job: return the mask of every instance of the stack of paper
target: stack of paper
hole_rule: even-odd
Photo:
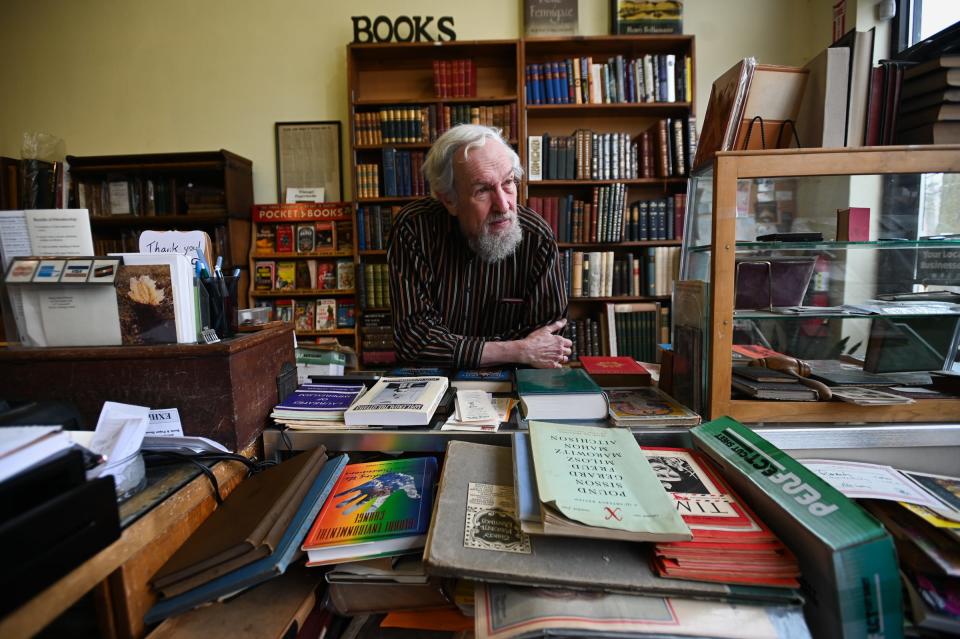
[[[518,401],[512,398],[493,398],[490,393],[480,390],[458,390],[455,411],[441,427],[441,430],[448,430],[494,432],[498,430],[501,423],[509,420],[511,412]]]
[[[0,428],[0,481],[5,480],[47,459],[68,448],[72,445],[71,441],[59,427],[51,426],[9,426]]]

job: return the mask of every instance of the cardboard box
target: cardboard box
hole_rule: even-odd
[[[3,399],[35,401],[56,400],[72,402],[78,409],[87,428],[94,428],[104,401],[108,400],[154,408],[178,408],[185,435],[207,436],[235,451],[243,448],[255,439],[267,424],[269,414],[278,401],[278,377],[286,370],[292,386],[297,387],[292,325],[280,325],[213,344],[175,344],[148,346],[21,349],[0,349],[0,386],[3,390]]]
[[[724,478],[800,560],[802,592],[807,602],[804,611],[812,635],[816,637],[879,639],[903,637],[903,621],[900,577],[893,540],[878,521],[803,465],[743,425],[727,416],[689,430],[695,448],[706,454],[720,469]]]

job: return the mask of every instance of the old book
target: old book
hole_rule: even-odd
[[[161,567],[152,580],[154,587],[166,596],[178,594],[270,554],[289,523],[300,501],[294,503],[294,496],[303,495],[319,472],[326,458],[325,448],[319,447],[260,473],[242,483],[173,556]]]
[[[853,29],[835,42],[831,47],[842,47],[850,49],[850,67],[847,97],[847,109],[845,147],[863,147],[865,139],[867,107],[874,46],[874,30],[860,31]]]
[[[746,99],[757,63],[755,58],[749,57],[740,61],[714,81],[704,116],[704,120],[693,166],[694,170],[698,169],[712,161],[717,151],[727,151],[733,149],[734,140],[742,117]]]
[[[817,401],[818,396],[816,391],[803,385],[798,382],[786,383],[777,382],[773,383],[767,382],[759,382],[733,374],[731,381],[732,388],[754,398],[787,401]]]
[[[629,427],[642,426],[683,426],[700,424],[700,416],[680,404],[659,388],[653,387],[642,387],[626,389],[611,389],[607,391],[610,407],[610,417],[616,425]]]
[[[951,144],[960,143],[960,121],[937,121],[912,128],[899,130],[895,135],[897,144]]]
[[[562,368],[560,369],[518,369],[516,374],[517,378],[517,390],[526,419],[604,419],[607,414],[607,402],[600,387],[581,369]]]
[[[357,402],[344,414],[346,425],[371,425],[424,426],[428,425],[448,386],[447,377],[431,376],[420,377],[383,377]]]
[[[341,455],[335,458],[325,461],[301,501],[297,502],[293,515],[278,541],[272,553],[217,577],[193,589],[176,596],[160,599],[144,616],[145,624],[153,624],[169,616],[183,612],[225,596],[240,592],[284,573],[300,549],[299,544],[317,513],[328,496],[333,485],[347,463],[347,455]]]
[[[908,99],[901,100],[899,113],[903,115],[928,107],[934,107],[944,104],[952,104],[960,102],[960,88],[953,88],[949,89],[944,89],[927,93]]]
[[[307,552],[307,565],[314,566],[401,554],[420,549],[425,540],[433,499],[433,486],[437,471],[437,460],[432,457],[419,457],[353,464],[347,466],[336,483],[302,544],[302,549]]]
[[[912,98],[930,92],[953,88],[960,87],[960,68],[944,68],[920,76],[909,78],[904,78],[901,95],[904,99]]]
[[[804,67],[808,72],[808,78],[797,116],[796,129],[802,148],[833,147],[843,147],[845,135],[850,49],[827,47]]]
[[[499,392],[510,392],[513,388],[513,369],[504,367],[495,368],[467,369],[457,371],[450,380],[450,385],[459,390],[482,390],[490,393]]]
[[[621,356],[582,356],[580,360],[584,369],[599,386],[607,388],[646,386],[650,384],[651,377],[650,372],[631,357]]]
[[[336,328],[336,309],[337,301],[333,298],[325,298],[316,300],[316,315],[315,330],[330,330]]]
[[[619,539],[637,541],[685,541],[691,539],[689,528],[684,523],[630,431],[619,428],[605,429],[593,427],[530,421],[530,441],[539,496],[544,534],[605,539]]]
[[[898,120],[897,125],[899,129],[909,129],[918,126],[928,124],[939,121],[951,121],[960,120],[960,104],[956,103],[943,103],[916,110],[911,113],[901,115]]]
[[[609,591],[686,596],[716,600],[792,603],[799,602],[796,592],[784,589],[744,587],[715,583],[701,583],[659,578],[652,572],[647,556],[637,544],[618,540],[595,540],[587,543],[575,538],[552,536],[529,536],[522,532],[516,518],[511,450],[507,448],[452,440],[448,446],[423,558],[428,573],[440,576],[470,577],[482,581]]]
[[[477,639],[503,639],[516,636],[516,628],[521,627],[528,636],[598,637],[609,636],[611,628],[616,628],[615,636],[627,637],[670,636],[713,637],[717,639],[762,636],[774,639],[799,639],[811,637],[799,606],[786,609],[702,601],[686,598],[608,593],[557,591],[497,584],[477,584],[475,598]]]

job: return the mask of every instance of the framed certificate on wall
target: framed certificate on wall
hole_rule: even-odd
[[[277,203],[284,203],[288,188],[322,188],[325,201],[341,201],[343,192],[342,179],[342,146],[341,121],[318,121],[314,122],[277,122],[275,128],[277,163]]]

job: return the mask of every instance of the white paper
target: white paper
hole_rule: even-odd
[[[930,507],[942,505],[930,495],[922,490],[892,467],[884,465],[845,461],[806,459],[800,462],[846,496],[852,498],[864,498],[906,502]]]
[[[3,273],[5,273],[12,259],[16,257],[33,255],[26,220],[26,213],[22,211],[0,211],[0,257]]]
[[[197,343],[196,311],[193,282],[194,274],[189,259],[182,254],[169,253],[142,254],[138,253],[111,253],[110,256],[122,256],[126,265],[155,265],[170,264],[177,338],[178,343]]]
[[[39,209],[26,211],[26,219],[31,245],[31,254],[47,256],[94,256],[94,250],[88,210],[84,209]]]
[[[148,414],[149,422],[144,436],[151,437],[183,437],[183,432],[179,414],[177,408],[153,409]]]
[[[481,390],[458,390],[456,396],[457,418],[459,422],[481,422],[488,423],[497,420],[497,414],[491,402],[491,394]]]
[[[105,456],[108,465],[127,458],[134,454],[140,449],[149,420],[148,416],[150,408],[113,402],[105,402],[100,414],[95,431],[89,447],[94,452]]]
[[[187,231],[157,231],[148,229],[141,233],[138,242],[138,247],[141,254],[171,253],[184,255],[190,259],[191,267],[198,261],[198,253],[202,251],[208,264],[213,261],[211,240],[207,233],[199,230]]]
[[[97,346],[122,344],[118,309],[115,288],[108,286],[92,287],[58,287],[48,290],[41,288],[23,291],[23,297],[26,318],[34,317],[34,305],[39,319],[39,325],[31,324],[30,336],[35,339],[41,332],[43,344],[35,345],[56,346]],[[28,306],[31,313],[26,313]],[[37,325],[39,330],[33,330]]]
[[[148,436],[144,437],[142,445],[143,450],[156,450],[171,451],[186,454],[195,454],[207,452],[218,453],[230,453],[229,449],[214,440],[197,436]]]
[[[293,203],[324,203],[325,191],[324,187],[287,187],[285,201],[288,204]]]

